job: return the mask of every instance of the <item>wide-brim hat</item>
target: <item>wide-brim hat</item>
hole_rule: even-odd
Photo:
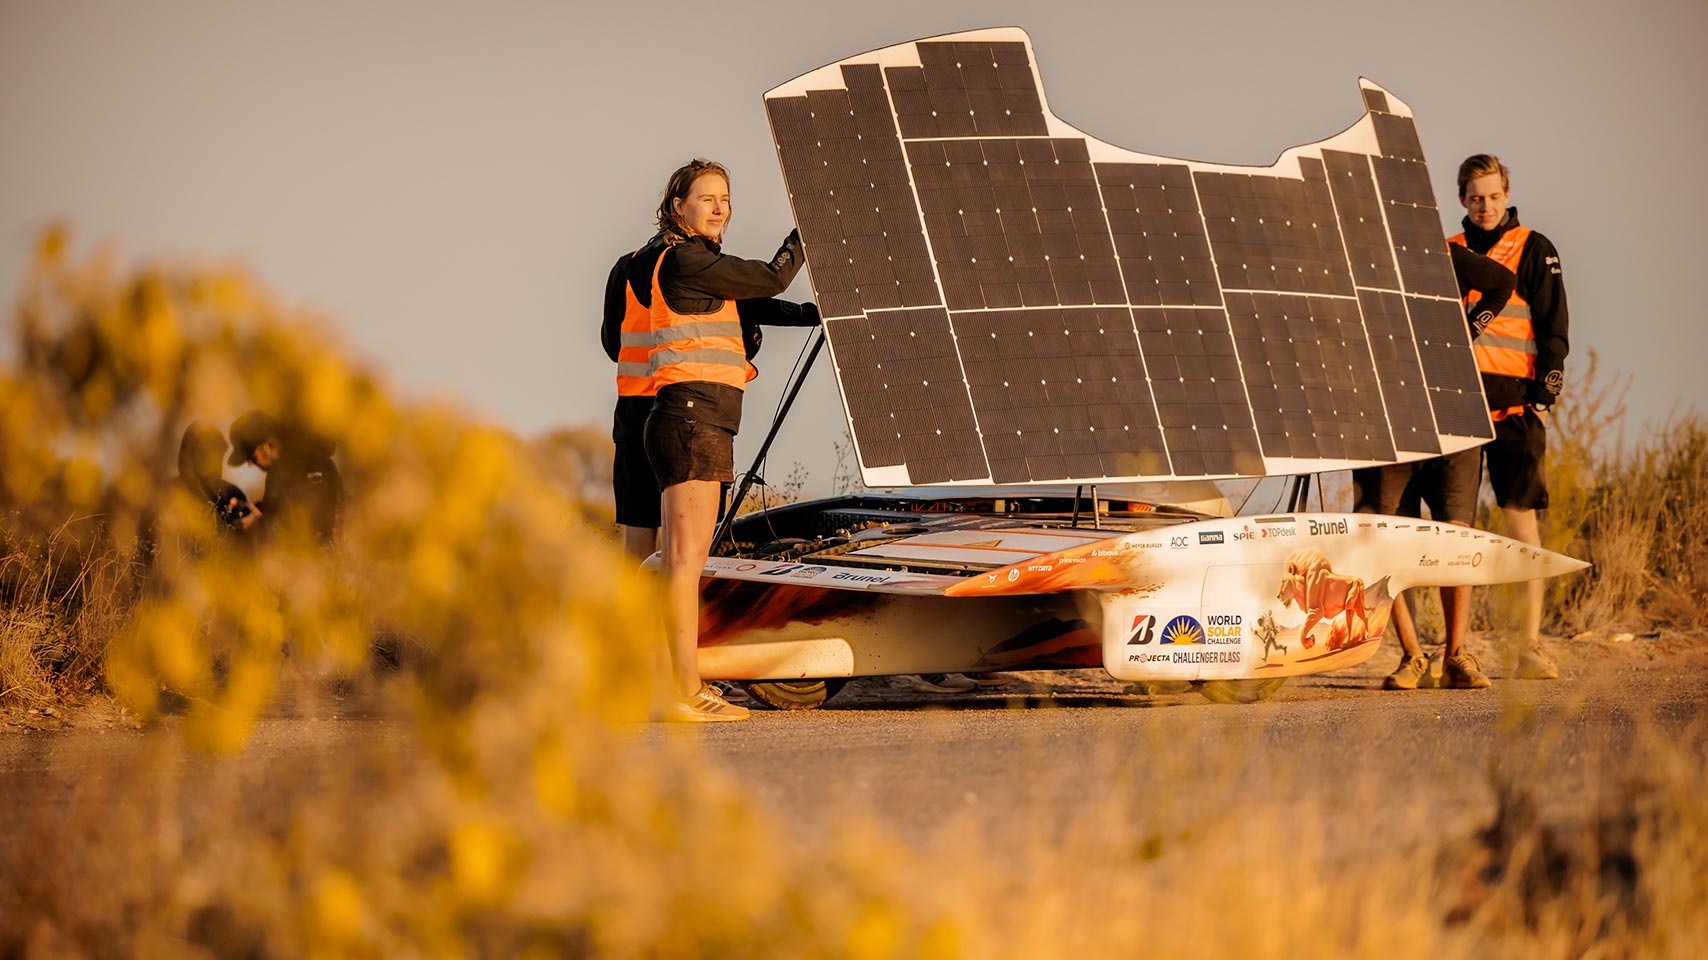
[[[251,410],[238,417],[231,426],[229,433],[232,446],[232,451],[227,461],[230,466],[240,466],[247,463],[257,448],[270,437],[278,436],[280,429],[278,421],[260,410]]]

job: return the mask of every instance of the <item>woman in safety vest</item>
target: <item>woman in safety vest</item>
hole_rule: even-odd
[[[657,393],[644,429],[644,445],[661,490],[661,556],[667,594],[667,627],[672,658],[684,700],[672,706],[671,719],[694,722],[745,719],[749,711],[726,702],[715,689],[701,681],[697,662],[699,583],[709,553],[720,499],[720,484],[734,480],[733,439],[739,427],[744,385],[756,373],[747,359],[757,339],[756,323],[811,326],[820,320],[815,306],[771,299],[788,287],[803,263],[798,231],[792,232],[769,261],[747,260],[722,254],[720,247],[731,216],[729,176],[722,164],[696,159],[672,173],[658,210],[657,224],[666,244],[656,258],[634,258],[631,269],[650,268],[647,288],[652,324],[652,348],[648,369]]]

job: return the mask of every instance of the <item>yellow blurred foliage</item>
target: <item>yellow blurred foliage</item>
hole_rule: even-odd
[[[1262,797],[1193,809],[1201,836],[1162,838],[1116,785],[1090,822],[1062,825],[1052,809],[1003,809],[989,836],[949,833],[948,855],[923,855],[855,811],[829,818],[825,836],[801,842],[701,755],[692,734],[637,730],[667,688],[657,588],[608,537],[608,442],[602,429],[562,430],[532,445],[443,407],[394,400],[378,376],[240,272],[159,265],[122,275],[107,253],[74,260],[66,230],[42,236],[18,312],[19,363],[0,372],[0,585],[21,611],[0,636],[0,690],[40,691],[40,677],[8,678],[55,629],[76,648],[68,661],[153,727],[132,765],[59,804],[46,803],[0,847],[0,956],[1041,957],[1380,955],[1391,959],[1474,954],[1413,861],[1323,862],[1320,835],[1343,810],[1253,827]],[[222,427],[251,406],[334,443],[346,490],[344,534],[330,549],[297,530],[252,547],[218,532],[204,502],[173,481],[180,435],[192,419]],[[1657,925],[1601,955],[1657,953],[1700,939],[1708,848],[1697,732],[1665,772],[1667,839],[1640,838]],[[362,704],[371,718],[308,755],[237,757],[293,695]],[[1564,904],[1559,924],[1536,930],[1497,891],[1471,921],[1497,954],[1583,955],[1600,915]],[[1168,777],[1167,743],[1134,750],[1155,777]],[[1234,767],[1252,754],[1222,742]]]

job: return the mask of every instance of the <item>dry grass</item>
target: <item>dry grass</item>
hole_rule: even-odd
[[[1395,815],[1363,805],[1280,804],[1239,790],[1240,771],[1276,760],[1256,738],[1230,737],[1219,752],[1227,772],[1212,797],[1143,798],[1122,782],[1070,819],[1041,801],[946,825],[924,849],[904,844],[856,809],[811,841],[782,829],[684,739],[635,734],[659,692],[659,598],[603,534],[603,519],[578,496],[602,481],[574,436],[533,448],[446,410],[394,403],[376,381],[241,276],[164,268],[122,276],[96,259],[74,263],[50,236],[31,275],[20,322],[25,364],[0,376],[0,509],[7,518],[0,662],[7,704],[36,703],[99,680],[139,718],[176,710],[121,761],[91,765],[66,803],[44,802],[0,833],[0,956],[658,956],[945,957],[1064,956],[1663,956],[1702,941],[1708,919],[1708,813],[1704,731],[1635,734],[1625,756],[1641,756],[1647,780],[1560,825],[1507,791],[1501,817],[1464,845],[1429,843],[1347,859],[1335,832]],[[224,415],[259,404],[337,438],[351,493],[345,540],[334,555],[289,537],[256,552],[225,549],[161,483],[189,412]],[[1619,491],[1595,474],[1569,535],[1626,557],[1649,529],[1672,554],[1646,556],[1642,575],[1577,584],[1584,611],[1636,595],[1652,613],[1701,598],[1701,581],[1683,570],[1702,556],[1703,429],[1689,420],[1689,438],[1628,464],[1696,497],[1647,512],[1612,504]],[[367,685],[388,732],[273,761],[244,757],[252,729],[292,673]],[[1159,778],[1201,776],[1199,753],[1160,741],[1141,751]],[[401,668],[375,681],[365,668],[377,635],[408,651]],[[150,526],[158,546],[145,568],[130,562]]]
[[[1548,610],[1553,628],[1560,633],[1662,625],[1693,626],[1708,599],[1708,421],[1700,411],[1676,415],[1633,442],[1625,434],[1624,380],[1603,380],[1596,355],[1591,350],[1579,390],[1558,408],[1550,430],[1549,481],[1552,505],[1543,515],[1543,541],[1548,547],[1592,561],[1595,566],[1584,574],[1551,581]]]
[[[85,517],[66,521],[40,539],[14,539],[8,535],[15,524],[0,524],[0,542],[6,549],[0,560],[0,705],[43,706],[57,701],[61,694],[79,695],[99,689],[106,647],[118,629],[128,605],[128,563],[102,548],[95,518]]]

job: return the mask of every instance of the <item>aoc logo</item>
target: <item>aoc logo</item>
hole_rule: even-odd
[[[1198,620],[1186,615],[1180,615],[1172,619],[1163,629],[1161,643],[1183,645],[1202,643],[1205,637],[1203,629]]]
[[[1198,533],[1198,542],[1201,544],[1220,544],[1224,543],[1224,533],[1220,531],[1207,531]]]
[[[1154,638],[1156,627],[1156,617],[1149,615],[1136,615],[1133,621],[1131,634],[1127,645],[1141,645],[1151,643]]]

